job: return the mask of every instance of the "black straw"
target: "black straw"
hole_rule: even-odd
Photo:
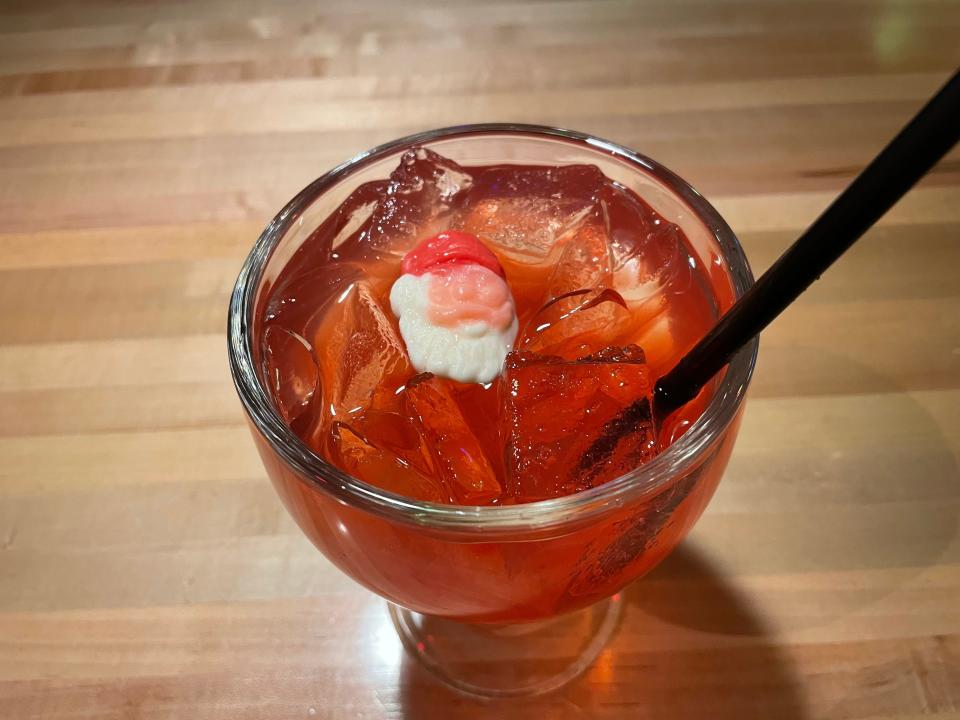
[[[655,386],[655,404],[658,416],[663,417],[692,399],[738,350],[761,331],[806,289],[955,145],[960,137],[960,74],[959,70],[808,229],[723,316],[716,325]]]

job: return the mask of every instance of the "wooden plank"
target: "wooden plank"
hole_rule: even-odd
[[[77,142],[99,142],[146,138],[199,137],[211,135],[243,135],[270,132],[328,131],[351,127],[376,128],[394,122],[398,115],[423,126],[444,126],[467,120],[497,119],[530,122],[543,117],[565,117],[574,120],[603,105],[611,116],[640,116],[654,112],[695,112],[719,109],[748,109],[772,105],[800,106],[839,103],[867,103],[925,99],[945,80],[943,73],[875,78],[870,76],[811,79],[766,80],[679,86],[653,85],[626,88],[460,95],[434,99],[412,98],[365,100],[345,100],[333,106],[297,102],[280,113],[269,107],[252,107],[242,114],[227,108],[138,112],[106,112],[81,122],[69,117],[37,118],[28,123],[16,119],[0,118],[0,147]]]
[[[614,639],[581,678],[546,697],[482,703],[444,688],[404,651],[380,600],[341,573],[309,543],[277,499],[254,449],[230,379],[224,332],[227,299],[244,256],[271,216],[305,184],[357,152],[424,128],[474,121],[511,120],[574,127],[636,148],[673,168],[713,201],[741,239],[756,273],[765,270],[956,67],[960,4],[938,0],[812,0],[678,0],[668,3],[603,0],[526,0],[387,3],[380,0],[211,0],[146,3],[136,0],[11,0],[0,4],[0,716],[28,720],[319,718],[605,719],[960,720],[960,242],[960,150],[956,150],[765,334],[741,432],[723,481],[689,539],[649,576],[622,591],[625,613]],[[490,669],[510,672],[512,659],[494,658]]]

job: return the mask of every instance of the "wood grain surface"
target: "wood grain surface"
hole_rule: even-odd
[[[469,121],[525,121],[572,127],[630,145],[676,169],[718,206],[741,237],[756,271],[767,266],[960,63],[960,3],[919,0],[591,2],[425,2],[6,0],[0,6],[0,717],[13,719],[480,718],[960,718],[960,154],[954,152],[763,337],[759,365],[739,442],[721,488],[687,543],[650,576],[627,589],[627,613],[616,638],[586,675],[560,692],[530,702],[478,703],[442,689],[403,653],[381,602],[335,570],[306,540],[283,511],[254,452],[227,372],[224,331],[227,297],[243,257],[267,219],[304,184],[357,151],[413,131]]]

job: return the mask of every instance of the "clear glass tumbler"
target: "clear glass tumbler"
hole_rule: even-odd
[[[322,221],[360,184],[387,176],[410,146],[423,145],[466,166],[508,163],[555,165],[589,163],[642,197],[661,215],[682,228],[707,272],[719,315],[754,282],[749,266],[735,235],[712,206],[689,185],[661,165],[625,147],[576,132],[537,126],[495,124],[444,128],[397,140],[363,153],[315,180],[283,208],[260,236],[240,272],[229,307],[229,355],[234,382],[248,416],[252,434],[267,471],[287,509],[314,544],[344,573],[387,600],[396,629],[410,652],[446,682],[464,692],[487,696],[531,695],[558,687],[586,669],[615,630],[620,607],[618,590],[656,566],[686,535],[712,496],[731,454],[758,347],[756,339],[741,350],[711,384],[704,412],[678,440],[648,464],[600,487],[565,497],[514,506],[462,507],[415,501],[385,491],[347,475],[316,454],[286,426],[274,406],[261,373],[259,347],[265,292],[290,257]]]

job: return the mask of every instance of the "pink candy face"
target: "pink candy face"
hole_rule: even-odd
[[[504,272],[495,255],[474,235],[455,231],[447,231],[423,241],[405,255],[401,264],[401,274],[390,289],[390,302],[412,365],[417,370],[464,383],[490,383],[501,374],[505,358],[512,348],[518,329],[513,300]]]
[[[431,322],[437,325],[452,328],[479,321],[498,331],[506,329],[513,319],[513,305],[509,287],[501,277],[484,266],[472,264],[448,264],[430,270],[433,277],[429,291]]]

